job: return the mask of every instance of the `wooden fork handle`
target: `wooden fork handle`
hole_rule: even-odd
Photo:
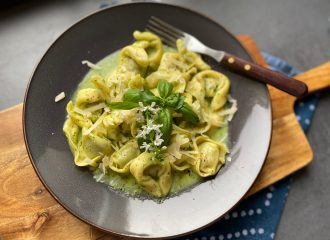
[[[297,97],[301,97],[305,96],[308,92],[308,88],[306,84],[302,82],[289,77],[283,74],[270,70],[266,68],[243,59],[225,52],[224,56],[220,63],[225,65],[229,68],[257,80],[273,86],[292,95]]]

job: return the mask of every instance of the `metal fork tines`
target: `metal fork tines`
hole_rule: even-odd
[[[165,44],[172,47],[176,47],[176,40],[180,38],[184,41],[186,46],[188,50],[208,55],[209,56],[220,62],[224,56],[224,53],[221,51],[215,50],[206,46],[195,37],[188,33],[183,31],[156,17],[151,16],[149,20],[147,25],[146,30],[154,33],[158,35]]]
[[[158,35],[164,43],[170,46],[175,47],[176,45],[176,40],[180,38],[184,39],[185,35],[184,37],[185,32],[163,21],[158,18],[151,16],[149,20],[147,25],[146,30],[154,33]]]

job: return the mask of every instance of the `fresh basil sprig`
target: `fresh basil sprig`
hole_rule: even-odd
[[[198,115],[193,110],[189,104],[184,101],[186,98],[178,93],[173,93],[173,84],[170,83],[164,80],[160,80],[157,86],[159,97],[154,95],[150,90],[144,90],[130,89],[126,91],[123,97],[123,102],[115,102],[109,103],[109,107],[113,109],[120,109],[127,110],[139,107],[141,102],[145,106],[151,105],[150,108],[145,108],[142,113],[145,120],[143,120],[149,127],[141,126],[137,139],[138,144],[140,148],[154,153],[154,157],[157,159],[163,159],[163,155],[170,139],[173,126],[173,120],[171,114],[171,110],[182,114],[183,119],[187,122],[193,125],[197,124],[199,121]],[[154,125],[153,126],[153,121],[158,124]]]
[[[185,121],[189,123],[194,125],[198,123],[199,122],[199,118],[198,116],[189,105],[185,102],[184,101],[185,98],[178,93],[171,94],[174,85],[164,80],[160,80],[157,86],[158,91],[160,96],[164,99],[163,100],[164,107],[168,107],[173,109],[177,112],[181,113]]]
[[[173,84],[168,82],[164,80],[160,80],[157,86],[157,89],[160,97],[155,96],[150,90],[143,90],[131,89],[127,90],[124,96],[124,102],[113,102],[109,104],[109,107],[115,109],[123,109],[127,110],[135,108],[139,106],[139,101],[146,105],[148,105],[154,102],[161,108],[168,108],[172,109],[177,112],[182,114],[183,119],[189,123],[194,125],[198,123],[199,121],[198,115],[194,112],[192,108],[184,101],[185,98],[178,93],[172,93],[173,89]]]

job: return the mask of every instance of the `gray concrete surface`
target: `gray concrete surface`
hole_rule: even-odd
[[[202,12],[214,18],[236,34],[242,33],[249,34],[255,38],[259,47],[265,51],[284,59],[303,71],[330,60],[330,24],[327,20],[330,16],[330,0],[210,0],[206,1],[194,0],[171,1],[166,2],[174,2]],[[120,1],[76,1],[22,1],[23,4],[0,9],[0,84],[0,110],[21,102],[30,75],[36,63],[47,48],[58,35],[77,20],[89,13],[98,9],[101,3],[111,3]],[[311,165],[295,174],[291,189],[276,235],[276,239],[304,240],[317,239],[326,240],[330,239],[330,147],[330,89],[324,92],[308,133],[308,137],[314,151],[314,160]]]

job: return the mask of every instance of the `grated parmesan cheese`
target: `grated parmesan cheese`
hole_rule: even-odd
[[[94,70],[98,70],[103,69],[101,67],[87,60],[84,60],[83,59],[82,64],[85,64],[89,67]]]
[[[96,181],[97,182],[104,182],[102,181],[101,181],[105,175],[106,174],[102,173],[101,174],[94,176],[94,178]]]
[[[87,135],[91,133],[97,126],[101,124],[105,116],[104,113],[98,118],[98,119],[90,128],[83,132],[83,135]]]
[[[180,134],[177,134],[173,142],[168,146],[167,151],[168,153],[178,159],[180,159],[182,155],[180,148],[183,145],[189,142],[189,138]]]
[[[63,92],[59,93],[55,98],[55,102],[58,102],[64,99],[65,97],[65,93]]]
[[[238,110],[237,105],[237,100],[232,98],[231,95],[228,95],[228,102],[232,103],[231,104],[231,107],[227,109],[220,111],[219,114],[221,116],[227,116],[227,119],[229,123],[232,119],[237,110]]]
[[[230,122],[232,119],[234,115],[238,109],[237,104],[237,100],[231,97],[231,95],[228,95],[228,100],[231,104],[232,103],[231,109],[231,113],[230,111],[227,119]]]
[[[94,112],[96,111],[107,107],[105,103],[99,103],[99,104],[92,106],[88,108],[82,109],[75,106],[73,110],[78,113],[80,114],[88,117],[89,116]]]
[[[100,103],[98,104],[85,109],[83,109],[87,112],[93,113],[92,112],[105,108],[106,107],[107,107],[105,103],[101,102],[103,103]]]

